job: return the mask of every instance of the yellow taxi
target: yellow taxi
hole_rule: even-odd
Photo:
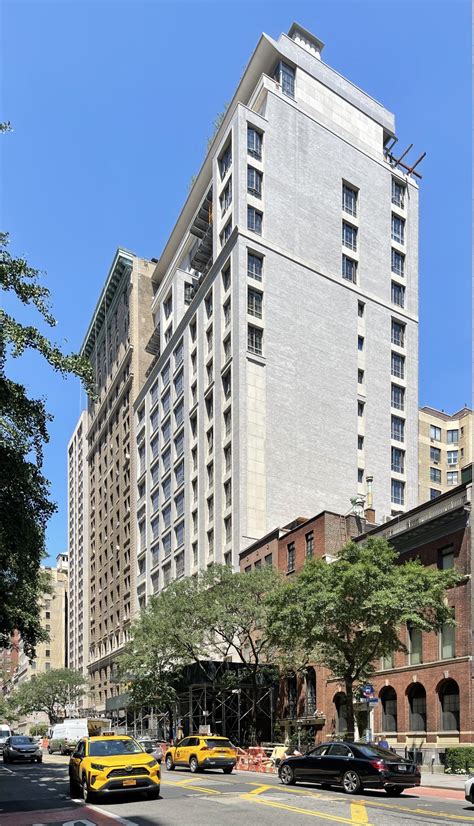
[[[206,735],[194,735],[183,738],[175,746],[168,748],[165,754],[165,765],[168,770],[174,770],[176,766],[186,766],[194,773],[210,768],[221,768],[225,774],[230,774],[236,763],[236,750],[226,737]]]
[[[90,801],[98,794],[140,790],[146,792],[150,798],[158,799],[160,791],[160,763],[143,749],[138,742],[129,736],[104,733],[100,736],[85,737],[79,740],[75,750],[70,759],[69,767],[70,797],[82,796],[85,802]]]

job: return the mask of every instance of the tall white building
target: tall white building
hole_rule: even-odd
[[[68,445],[67,471],[68,475],[68,543],[69,565],[68,624],[67,650],[68,654],[68,664],[71,669],[80,671],[87,677],[90,617],[89,606],[89,478],[87,464],[87,444],[88,412],[82,411]]]
[[[325,509],[343,513],[349,510],[351,496],[366,493],[366,476],[374,478],[374,506],[379,518],[417,505],[418,239],[418,186],[391,163],[386,146],[396,133],[393,114],[321,60],[322,42],[295,24],[276,41],[262,34],[153,274],[155,330],[147,348],[156,358],[134,405],[137,460],[137,593],[139,605],[174,578],[188,575],[214,561],[238,566],[238,552],[277,524]]]

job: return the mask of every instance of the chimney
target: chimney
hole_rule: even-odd
[[[372,508],[366,508],[364,514],[367,523],[375,524],[375,510]]]
[[[321,59],[321,52],[324,47],[324,43],[307,30],[295,23],[293,23],[287,35],[296,43],[319,60]]]

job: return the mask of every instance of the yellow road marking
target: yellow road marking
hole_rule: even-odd
[[[448,819],[457,820],[474,823],[474,818],[466,816],[450,814],[451,813],[438,812],[420,808],[414,809],[398,805],[384,803],[373,800],[365,800],[361,801],[366,805],[379,808],[380,807],[411,813],[416,813],[438,817],[442,817]]]
[[[358,824],[368,824],[368,815],[364,803],[351,803],[351,815],[352,821]]]
[[[276,808],[282,809],[286,811],[303,814],[308,816],[312,816],[331,821],[344,824],[350,824],[350,826],[354,826],[354,820],[339,816],[331,815],[324,812],[314,810],[314,811],[265,799],[259,796],[251,796],[250,793],[246,795],[242,795],[242,798],[259,804]],[[367,822],[366,820],[366,826],[371,826]]]
[[[167,780],[165,785],[170,785],[177,786],[182,788],[189,789],[196,791],[204,792],[208,794],[216,794],[218,795],[223,794],[219,791],[208,787],[186,784],[184,787],[183,782],[179,782],[171,781]]]
[[[252,795],[257,795],[269,789],[274,788],[272,787],[274,786],[266,784],[268,785],[260,785],[258,786],[250,792],[248,794],[254,796]]]

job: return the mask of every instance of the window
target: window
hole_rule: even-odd
[[[263,331],[260,329],[249,325],[248,330],[248,351],[255,354],[262,355],[263,351]]]
[[[185,567],[184,562],[184,552],[181,552],[176,558],[175,562],[176,568],[176,577],[179,578],[183,576],[184,576]]]
[[[359,485],[360,484],[362,484],[364,480],[364,469],[358,468],[357,475]]]
[[[208,451],[210,454],[213,450],[213,428],[211,428],[206,432],[207,446]]]
[[[312,557],[314,552],[314,534],[312,530],[305,535],[305,549],[306,557]]]
[[[364,350],[364,337],[362,336],[358,336],[358,351],[361,352]]]
[[[255,570],[261,569],[262,563],[261,559],[257,559],[255,562],[254,567]]]
[[[211,394],[206,400],[205,404],[206,408],[207,419],[210,420],[213,418],[213,399]]]
[[[430,428],[430,439],[438,441],[441,441],[441,430],[438,426],[431,425]]]
[[[422,631],[410,625],[408,627],[408,638],[409,660],[409,665],[419,664],[423,662],[422,641]]]
[[[231,357],[232,354],[231,337],[229,334],[226,339],[225,339],[223,343],[224,351],[224,363],[228,361]]]
[[[449,659],[455,657],[455,627],[448,624],[442,624],[440,636],[440,659]]]
[[[227,543],[231,542],[232,538],[232,519],[230,516],[225,519],[224,520],[225,538],[225,542]]]
[[[360,369],[358,369],[358,384],[360,384],[362,385],[364,381],[364,370]]]
[[[225,469],[225,473],[227,473],[231,471],[232,463],[232,455],[231,446],[227,446],[224,450]]]
[[[159,452],[159,442],[157,437],[156,436],[151,443],[151,451],[152,457],[153,459],[157,457]]]
[[[198,546],[196,541],[192,545],[193,562],[193,566],[197,566],[198,564]]]
[[[262,310],[263,294],[260,292],[250,287],[248,289],[248,303],[247,308],[248,314],[254,316],[258,318],[262,318]]]
[[[183,521],[177,525],[175,529],[176,546],[179,547],[184,543],[184,521]]]
[[[391,299],[392,303],[404,309],[405,303],[405,287],[396,283],[392,281],[391,286]]]
[[[223,307],[224,319],[224,325],[226,329],[230,324],[231,322],[231,299],[229,298],[226,302]]]
[[[232,231],[232,223],[231,219],[229,219],[220,235],[220,242],[222,247],[225,243],[226,243],[230,236]]]
[[[442,570],[446,570],[450,569],[454,567],[454,550],[453,546],[447,546],[447,547],[440,549],[438,555],[438,568]]]
[[[364,437],[360,435],[358,435],[358,450],[363,450],[364,446]]]
[[[163,396],[162,398],[162,402],[163,416],[167,416],[165,415],[169,412],[171,397],[169,389]]]
[[[433,467],[430,467],[430,481],[432,481],[436,483],[441,484],[441,470],[438,469]]]
[[[380,698],[382,707],[382,732],[397,732],[397,696],[395,691],[392,687],[388,686],[382,690]]]
[[[247,166],[247,186],[248,192],[256,197],[261,198],[262,192],[262,183],[263,177],[262,173],[258,170],[251,166]]]
[[[397,346],[404,347],[404,343],[405,325],[397,321],[392,320],[391,329],[391,342]]]
[[[391,439],[402,442],[404,441],[404,434],[405,420],[397,416],[392,415],[391,420]]]
[[[159,504],[159,492],[157,489],[151,496],[151,513],[155,513],[158,508]]]
[[[283,94],[292,98],[295,98],[295,69],[284,62],[280,61],[277,66],[273,76],[280,84]]]
[[[430,500],[432,500],[436,498],[441,495],[441,491],[436,489],[432,489],[431,487],[430,492]]]
[[[398,251],[392,248],[391,253],[391,270],[400,277],[404,277],[405,263],[405,256]]]
[[[264,559],[265,565],[270,566],[272,565],[272,553],[268,554],[267,554]]]
[[[159,518],[157,518],[151,521],[151,530],[152,540],[158,539],[159,535]]]
[[[205,301],[205,309],[207,318],[210,318],[212,316],[213,308],[213,302],[212,291],[206,296]]]
[[[247,272],[248,276],[256,280],[260,281],[262,280],[263,264],[263,258],[253,253],[248,252],[247,267]]]
[[[396,214],[392,214],[391,229],[391,234],[392,240],[396,241],[397,243],[404,244],[405,220]]]
[[[171,451],[169,447],[162,455],[162,459],[163,463],[164,471],[166,471],[169,469],[171,462]]]
[[[163,509],[162,514],[164,530],[170,526],[171,520],[171,505],[168,505]]]
[[[212,324],[209,329],[208,329],[206,333],[207,347],[207,352],[209,353],[212,351],[213,347],[213,329]]]
[[[163,307],[165,318],[166,319],[168,319],[171,314],[172,310],[172,295],[170,294],[167,299],[163,302]]]
[[[352,250],[357,250],[357,228],[348,223],[343,220],[342,227],[342,244]]]
[[[404,410],[405,404],[405,389],[392,383],[391,388],[391,406],[399,410]]]
[[[183,401],[180,401],[174,410],[175,422],[175,426],[178,427],[182,424],[184,417],[184,405]]]
[[[162,484],[163,490],[163,501],[165,501],[170,497],[171,493],[171,478],[169,475],[166,480],[164,480]]]
[[[150,424],[151,432],[154,433],[158,426],[159,422],[159,416],[158,409],[157,409],[151,414],[150,419]]]
[[[46,611],[45,614],[45,619],[50,619],[51,617],[51,613],[50,611]],[[48,652],[47,654],[46,652],[46,656],[49,656]]]
[[[214,532],[215,531],[211,530],[207,532],[208,554],[212,555],[214,551]]]
[[[404,209],[405,187],[406,186],[394,178],[392,178],[392,203],[400,208]]]
[[[391,503],[398,505],[404,505],[405,483],[399,480],[391,479]]]
[[[219,160],[219,168],[222,181],[223,180],[232,163],[232,147],[230,142],[222,153]]]
[[[342,257],[342,277],[346,280],[348,280],[354,283],[357,283],[357,262],[354,260],[343,254]]]
[[[254,207],[248,206],[247,210],[248,222],[248,229],[258,234],[262,234],[262,225],[263,215],[260,211],[255,209]]]
[[[359,301],[358,302],[358,317],[363,319],[365,310],[365,305],[363,302]]]
[[[249,125],[247,129],[247,144],[248,154],[257,159],[261,159],[262,155],[262,134],[257,130],[253,127]]]
[[[231,271],[230,264],[228,264],[222,271],[222,276],[223,288],[225,292],[229,289],[231,282]]]
[[[174,444],[175,444],[176,457],[178,458],[183,454],[184,448],[184,434],[183,432],[179,434],[179,435],[175,440]]]
[[[292,542],[287,545],[287,572],[291,572],[295,570],[295,544],[296,543]]]
[[[405,357],[397,353],[392,352],[391,357],[391,371],[392,375],[398,378],[404,379],[405,369]]]
[[[447,484],[448,486],[457,485],[458,483],[458,471],[448,471],[447,474]]]
[[[229,399],[231,395],[232,387],[231,376],[231,372],[230,367],[222,378],[222,383],[225,399]]]
[[[393,472],[404,473],[404,468],[405,452],[399,448],[393,447],[391,449],[391,468]]]
[[[357,208],[358,192],[348,184],[343,183],[342,190],[342,209],[346,212],[354,216],[358,215],[357,214]]]
[[[170,438],[171,432],[171,423],[169,417],[163,426],[162,429],[163,446],[167,443]]]
[[[458,429],[454,429],[452,430],[448,430],[447,433],[447,442],[450,444],[457,444],[459,441],[459,431]]]
[[[168,361],[168,364],[163,369],[161,373],[162,385],[164,389],[169,382],[170,378],[170,366]]]
[[[232,202],[232,178],[230,178],[222,193],[220,197],[221,215],[225,215],[224,214],[230,206]]]
[[[163,537],[162,541],[164,556],[168,555],[171,551],[171,535],[169,532],[167,535]]]
[[[213,373],[213,362],[212,360],[207,364],[206,368],[207,378],[207,383],[209,387],[213,382],[214,378]]]
[[[178,517],[182,515],[184,511],[184,492],[181,492],[175,499],[176,517]]]
[[[232,423],[231,414],[231,410],[227,410],[224,414],[224,418],[225,436],[227,437],[231,435],[231,429]]]
[[[208,487],[212,487],[214,479],[214,467],[212,461],[211,463],[207,465],[207,479]]]
[[[430,450],[430,461],[433,462],[437,463],[440,461],[441,457],[441,452],[440,448],[432,447],[431,445]],[[449,460],[448,458],[448,462],[449,464]]]
[[[232,502],[232,488],[231,481],[227,481],[224,485],[225,509],[231,506]]]
[[[153,405],[157,402],[158,398],[158,382],[155,382],[150,392],[150,406],[153,407]],[[141,409],[139,416],[139,420],[142,421],[144,413],[144,408]]]
[[[360,401],[358,401],[357,404],[357,409],[358,417],[363,417],[364,413],[365,403]]]
[[[447,459],[448,465],[456,465],[458,462],[458,450],[448,450],[447,453]]]
[[[441,729],[444,731],[454,731],[459,732],[460,728],[460,696],[459,687],[455,680],[451,679],[446,679],[439,690],[439,698],[441,709]]]
[[[189,305],[192,301],[194,293],[194,288],[192,284],[185,281],[184,286],[184,304]]]
[[[174,363],[175,369],[177,369],[183,361],[184,355],[184,349],[182,341],[181,341],[179,345],[177,347],[174,352]]]

